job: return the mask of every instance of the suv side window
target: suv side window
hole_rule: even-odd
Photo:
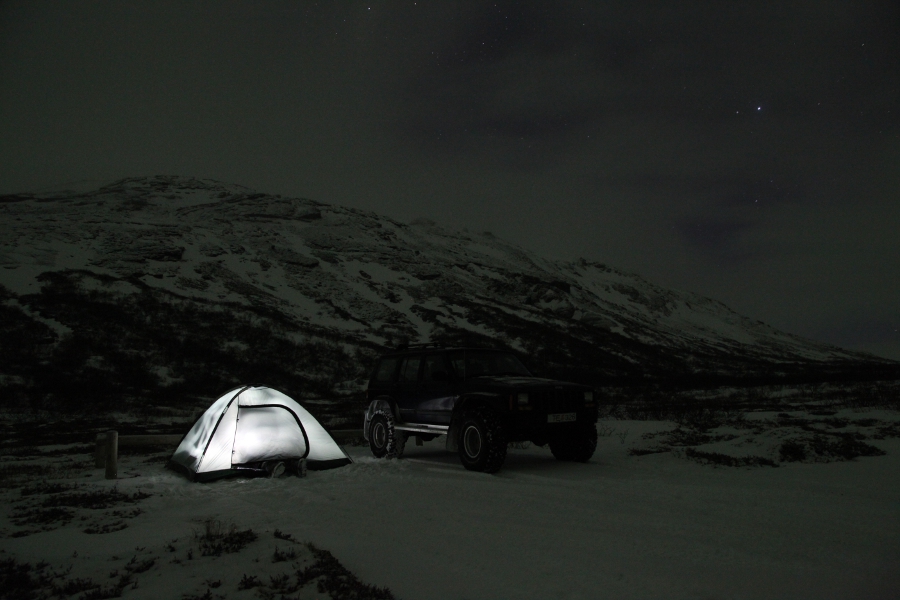
[[[421,356],[410,356],[405,358],[401,367],[399,381],[402,383],[414,383],[418,381],[418,373],[421,360]]]
[[[442,379],[438,381],[445,381],[448,379],[447,368],[444,357],[444,354],[439,353],[435,354],[426,355],[424,363],[423,376],[423,382],[427,383],[435,381],[434,373],[441,372],[444,374]]]
[[[465,380],[466,375],[465,364],[465,353],[461,351],[456,351],[449,354],[450,361],[457,377],[461,380]]]
[[[399,358],[383,358],[379,364],[375,372],[374,381],[380,383],[387,383],[393,381],[394,376],[399,362]]]

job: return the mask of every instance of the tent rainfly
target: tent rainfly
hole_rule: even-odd
[[[263,471],[277,476],[288,466],[299,466],[299,459],[305,459],[310,470],[321,470],[343,466],[352,462],[349,457],[315,418],[298,403],[283,393],[267,387],[243,386],[231,390],[214,402],[197,421],[183,439],[168,463],[170,467],[185,474],[192,481],[207,481],[224,477]]]

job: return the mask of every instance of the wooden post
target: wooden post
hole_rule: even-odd
[[[117,479],[117,459],[118,437],[117,431],[111,430],[106,435],[105,479]]]
[[[95,461],[95,468],[104,468],[106,461],[106,433],[98,433],[96,437],[96,444],[94,457]]]

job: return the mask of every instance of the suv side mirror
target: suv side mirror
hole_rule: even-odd
[[[431,379],[434,381],[447,381],[450,377],[446,371],[434,371],[431,375]]]

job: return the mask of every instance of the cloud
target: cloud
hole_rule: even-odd
[[[623,134],[634,135],[647,120],[689,123],[712,142],[725,130],[733,135],[730,145],[745,145],[751,153],[760,145],[769,146],[786,134],[788,145],[809,143],[795,121],[802,120],[801,129],[831,130],[838,136],[849,127],[871,130],[897,125],[900,111],[888,112],[895,102],[900,76],[894,66],[900,57],[900,45],[889,24],[897,20],[898,11],[892,7],[807,3],[761,6],[757,3],[689,4],[616,2],[592,3],[501,2],[462,9],[445,32],[416,50],[426,57],[410,70],[401,93],[404,112],[397,126],[404,136],[435,154],[474,153],[490,146],[502,164],[515,165],[509,154],[521,155],[523,164],[533,166],[535,152],[550,166],[562,148],[577,153],[603,135],[609,122],[634,121],[635,127]]]
[[[739,247],[741,236],[751,228],[751,223],[745,220],[706,218],[702,218],[683,222],[678,224],[677,229],[680,234],[694,249],[698,250],[717,263],[724,264],[740,262],[749,258],[751,254],[746,250]]]

